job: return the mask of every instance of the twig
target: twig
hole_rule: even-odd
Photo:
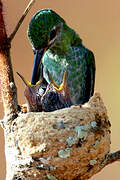
[[[102,167],[103,168],[108,165],[116,161],[120,161],[120,150],[117,151],[113,153],[108,154],[105,158],[103,162],[101,163],[100,168],[101,166],[100,171]]]
[[[9,39],[11,42],[17,32],[23,21],[26,16],[34,3],[35,3],[36,0],[31,0],[25,10],[23,14],[17,24],[14,30],[11,34],[8,39]]]
[[[119,160],[120,162],[120,150],[118,151],[117,151],[113,153],[108,154],[107,159],[106,157],[105,165],[107,165]]]

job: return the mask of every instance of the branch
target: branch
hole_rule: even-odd
[[[35,0],[31,0],[24,12],[22,16],[16,26],[15,29],[8,39],[4,22],[3,13],[3,8],[4,1],[2,4],[2,0],[0,0],[0,86],[2,97],[4,107],[4,111],[5,115],[4,122],[11,122],[16,118],[17,114],[18,105],[17,96],[17,91],[14,80],[12,67],[10,53],[11,42],[18,30],[24,19],[31,8]]]
[[[32,6],[35,2],[37,0],[31,0],[25,10],[23,14],[17,24],[14,30],[9,37],[9,40],[12,41],[12,40],[20,27],[24,19],[30,10]]]
[[[9,43],[8,39],[4,22],[3,15],[3,9],[2,11],[3,4],[1,0],[0,1],[0,85],[2,97],[4,107],[5,117],[6,117],[5,120],[9,119],[9,120],[16,116],[17,108],[17,96],[16,87],[14,81],[13,73],[12,68],[10,54],[10,41]]]
[[[109,154],[108,155],[105,160],[103,164],[104,164],[104,166],[108,165],[116,161],[120,160],[120,150],[113,153]]]

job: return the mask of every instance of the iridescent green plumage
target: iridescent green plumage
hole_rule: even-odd
[[[71,99],[74,104],[83,103],[87,102],[89,99],[93,94],[94,89],[95,73],[95,65],[94,56],[92,52],[83,46],[81,39],[79,37],[74,30],[73,30],[69,27],[67,25],[63,19],[53,11],[49,9],[45,9],[38,12],[32,19],[29,26],[28,32],[28,36],[33,47],[33,49],[37,49],[38,50],[42,48],[46,48],[45,49],[44,55],[42,60],[44,76],[47,81],[49,82],[49,78],[47,76],[47,68],[50,73],[54,81],[58,84],[62,83],[62,78],[65,70],[67,69],[67,81]],[[37,79],[35,75],[32,79],[36,82],[39,80]],[[37,73],[39,73],[38,70]]]

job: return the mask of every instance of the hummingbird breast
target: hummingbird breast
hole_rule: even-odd
[[[90,89],[89,91],[87,96],[89,96],[86,99],[87,86],[89,86],[88,80],[89,81],[91,81],[90,76],[90,75],[88,72],[89,67],[87,58],[86,57],[87,51],[89,51],[90,50],[86,49],[82,44],[76,47],[74,46],[70,47],[69,53],[67,54],[64,53],[60,55],[51,53],[50,49],[46,52],[43,58],[44,74],[45,79],[49,82],[46,71],[48,69],[49,72],[53,79],[57,84],[61,84],[62,82],[63,75],[66,69],[67,71],[67,82],[71,100],[73,104],[77,104],[81,103],[81,104],[88,100],[89,100],[90,94]],[[89,75],[89,79],[88,77]]]

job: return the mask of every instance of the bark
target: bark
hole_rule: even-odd
[[[2,11],[2,5],[3,7],[1,0],[0,2],[0,85],[2,97],[4,107],[4,111],[5,115],[4,122],[8,123],[6,122],[10,121],[9,122],[15,117],[16,117],[17,109],[17,94],[16,87],[14,81],[12,67],[11,63],[10,50],[11,45],[6,33],[5,25],[4,23]]]

